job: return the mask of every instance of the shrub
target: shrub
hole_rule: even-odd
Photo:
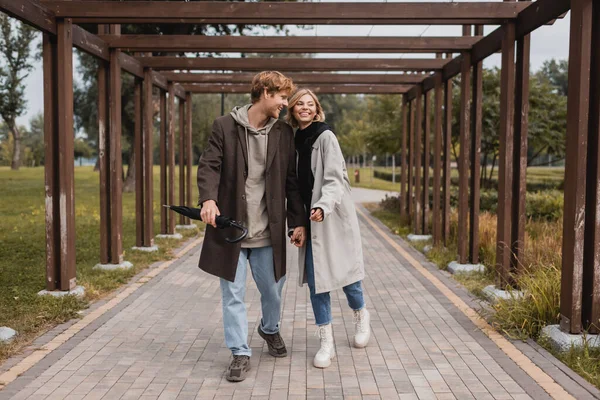
[[[526,208],[526,213],[527,217],[536,220],[556,221],[562,219],[564,203],[564,194],[557,190],[548,191],[531,193],[527,193]]]

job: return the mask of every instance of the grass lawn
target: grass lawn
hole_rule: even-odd
[[[53,326],[77,316],[77,312],[93,301],[106,295],[126,282],[139,271],[156,261],[169,259],[173,248],[177,247],[181,241],[168,239],[155,240],[160,250],[155,253],[141,253],[130,250],[135,243],[135,193],[123,193],[123,239],[124,259],[133,263],[135,267],[127,271],[101,271],[92,269],[99,261],[100,225],[99,202],[99,175],[90,167],[75,167],[76,266],[78,283],[86,288],[85,298],[79,300],[70,295],[60,299],[48,296],[38,296],[37,292],[45,288],[45,231],[44,168],[23,168],[19,171],[12,171],[6,167],[0,167],[0,186],[3,190],[0,205],[0,290],[0,326],[8,326],[18,331],[19,335],[11,344],[0,345],[0,361],[15,353],[39,334]],[[154,234],[158,233],[160,228],[159,179],[159,168],[154,168]],[[185,239],[198,235],[198,230],[181,232]],[[178,188],[175,192],[178,198]]]

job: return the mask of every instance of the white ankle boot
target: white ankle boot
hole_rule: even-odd
[[[371,332],[370,325],[370,315],[365,306],[360,311],[354,311],[354,322],[355,326],[354,343],[354,347],[358,348],[362,348],[366,347],[369,341]]]
[[[328,368],[331,364],[331,360],[335,358],[335,348],[334,344],[332,328],[331,322],[330,324],[319,326],[317,333],[320,339],[320,348],[315,356],[313,361],[313,365],[318,368]]]

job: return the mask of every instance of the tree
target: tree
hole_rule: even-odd
[[[568,88],[568,60],[561,60],[557,61],[554,59],[544,62],[542,67],[538,74],[540,78],[544,78],[548,80],[551,85],[555,87],[559,94],[563,96],[567,96]]]
[[[35,30],[27,25],[19,21],[13,22],[6,14],[0,13],[0,54],[4,65],[0,66],[0,114],[7,126],[13,141],[13,152],[11,166],[12,170],[18,170],[21,162],[21,132],[16,123],[16,119],[23,114],[27,103],[24,94],[25,87],[23,82],[33,67],[31,57],[31,45],[36,36]]]
[[[28,156],[25,161],[27,165],[34,166],[43,164],[45,161],[44,134],[44,118],[43,113],[39,113],[30,119],[30,126],[23,136],[23,143],[28,151]]]
[[[374,95],[367,98],[367,112],[366,117],[368,125],[368,136],[367,141],[369,149],[376,154],[381,154],[388,153],[395,154],[399,152],[401,144],[400,135],[402,131],[401,112],[402,98],[397,95]]]

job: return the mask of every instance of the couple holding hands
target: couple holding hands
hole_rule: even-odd
[[[199,204],[202,218],[207,227],[199,263],[201,269],[220,278],[225,342],[234,355],[225,375],[228,381],[243,381],[250,369],[251,350],[248,344],[248,325],[245,298],[248,263],[261,297],[262,318],[257,332],[267,342],[269,354],[275,357],[287,357],[287,350],[280,334],[281,295],[286,276],[286,233],[298,250],[299,284],[307,283],[321,345],[313,360],[314,367],[327,368],[335,356],[332,323],[330,292],[342,288],[354,315],[355,331],[353,341],[354,347],[366,347],[370,337],[370,318],[363,298],[362,281],[364,277],[363,255],[357,216],[350,194],[350,187],[344,159],[338,142],[330,127],[325,123],[323,110],[315,94],[307,89],[296,89],[291,79],[276,71],[264,71],[254,77],[251,90],[251,104],[234,108],[230,114],[216,119],[206,148],[199,162],[198,171]],[[215,216],[222,214],[245,223],[249,233],[243,241],[233,244],[226,242],[225,232],[216,229]],[[288,107],[287,124],[277,119],[284,107]]]

